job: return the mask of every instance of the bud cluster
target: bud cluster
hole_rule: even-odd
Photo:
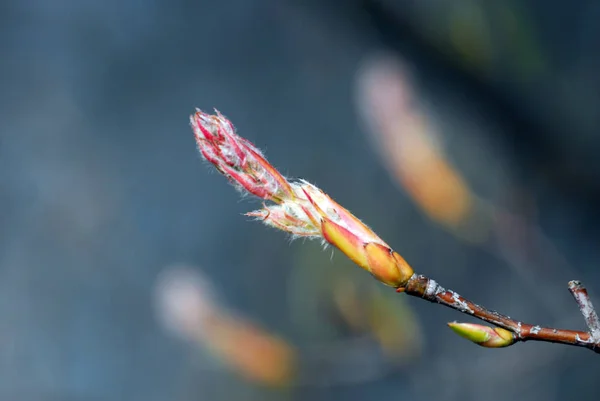
[[[205,159],[211,163],[237,187],[260,198],[275,203],[248,214],[261,220],[266,224],[297,236],[313,238],[320,238],[336,247],[362,268],[368,271],[377,279],[387,285],[402,289],[413,274],[413,270],[399,254],[394,251],[367,226],[317,187],[303,180],[290,181],[278,172],[252,143],[236,134],[234,126],[218,110],[214,116],[198,110],[190,118],[199,150]]]

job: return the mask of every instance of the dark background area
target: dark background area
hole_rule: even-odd
[[[367,368],[359,361],[340,358],[316,364],[312,346],[324,342],[352,348],[352,336],[311,301],[322,277],[330,269],[357,271],[340,253],[322,252],[316,242],[288,241],[284,235],[240,216],[261,204],[242,201],[222,177],[208,170],[199,157],[187,119],[195,107],[220,110],[287,175],[308,178],[370,225],[418,270],[472,299],[526,321],[583,330],[584,322],[565,287],[568,280],[581,279],[595,297],[600,293],[599,256],[600,146],[600,2],[540,1],[336,1],[252,0],[202,1],[29,0],[0,2],[0,400],[369,400],[373,399],[440,400],[527,400],[598,400],[600,367],[598,356],[586,350],[549,344],[527,343],[500,350],[483,349],[453,335],[444,323],[465,318],[453,311],[396,295],[389,301],[411,310],[422,329],[420,356],[363,380],[350,379]],[[518,263],[531,279],[516,273],[501,253],[461,241],[425,216],[400,187],[394,185],[365,134],[355,102],[356,74],[365,58],[382,51],[397,55],[410,67],[417,93],[433,113],[447,153],[477,194],[523,218],[543,232],[545,241]],[[245,380],[195,346],[171,335],[157,319],[155,288],[160,274],[179,262],[190,265],[213,284],[225,305],[299,347],[305,371],[299,383],[283,391]],[[370,280],[359,271],[356,280]],[[378,355],[369,364],[384,363]],[[548,242],[555,253],[544,253]]]

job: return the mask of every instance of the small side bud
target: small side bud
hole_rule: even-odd
[[[447,324],[455,333],[481,346],[488,348],[498,348],[510,346],[516,341],[513,333],[505,329],[498,327],[494,328],[477,324],[452,322]]]

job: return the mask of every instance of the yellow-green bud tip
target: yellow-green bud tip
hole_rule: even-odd
[[[447,324],[455,333],[481,346],[488,348],[498,348],[510,346],[514,343],[515,339],[514,334],[507,330],[498,327],[494,328],[477,324],[452,322]]]

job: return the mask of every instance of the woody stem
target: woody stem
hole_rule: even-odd
[[[589,332],[594,342],[600,342],[600,321],[591,301],[586,289],[580,281],[569,281],[568,286],[569,290],[576,301],[589,329]]]
[[[582,299],[588,312],[589,317],[584,313],[587,321],[594,321],[589,332],[550,328],[524,323],[477,304],[461,296],[454,291],[445,289],[434,280],[422,275],[415,274],[409,280],[403,290],[406,294],[422,298],[430,302],[446,306],[512,332],[515,340],[523,342],[528,340],[549,342],[584,347],[600,353],[600,340],[595,335],[594,329],[600,331],[600,324],[586,292],[584,297],[580,291],[579,297],[575,297],[578,302]]]

